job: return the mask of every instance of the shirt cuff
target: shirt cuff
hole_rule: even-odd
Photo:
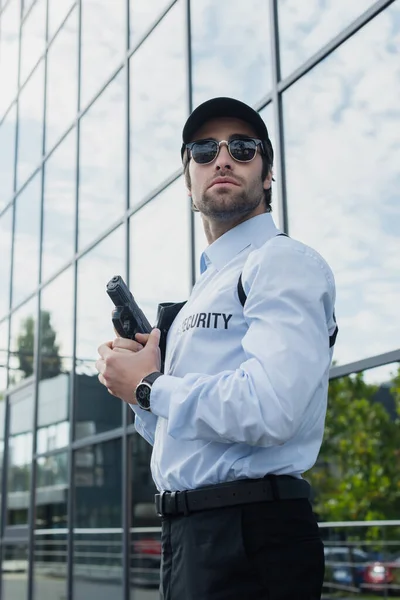
[[[181,382],[181,378],[169,375],[159,376],[152,386],[150,400],[151,412],[158,416],[168,419],[170,403],[172,398]]]

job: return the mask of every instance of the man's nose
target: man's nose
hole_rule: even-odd
[[[232,169],[233,161],[233,160],[229,152],[226,144],[222,144],[220,147],[220,150],[215,162],[215,167],[217,170],[224,169]]]

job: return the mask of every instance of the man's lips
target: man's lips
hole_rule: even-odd
[[[239,183],[232,179],[225,177],[221,177],[212,181],[209,187],[210,188],[214,186],[215,185],[227,185],[227,184],[239,186]]]

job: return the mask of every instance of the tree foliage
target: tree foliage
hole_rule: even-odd
[[[362,373],[332,380],[329,387],[328,406],[324,441],[317,464],[307,475],[315,494],[314,510],[322,521],[332,521],[391,519],[398,518],[400,507],[400,369],[394,381],[391,392],[397,406],[397,415],[394,419],[376,398],[378,387],[366,383]]]

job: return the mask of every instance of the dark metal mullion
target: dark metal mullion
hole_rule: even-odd
[[[36,336],[34,346],[34,371],[35,375],[34,386],[34,396],[32,451],[30,491],[29,514],[28,524],[29,526],[29,534],[28,581],[28,600],[33,600],[34,596],[34,583],[33,579],[34,571],[35,528],[36,506],[36,485],[37,473],[35,456],[37,452],[37,438],[39,386],[41,363],[40,359],[41,345],[41,292],[39,292],[37,305]],[[43,241],[43,223],[44,217],[43,213],[44,195],[44,165],[42,162],[41,172],[40,224],[39,243],[39,285],[42,277],[42,258],[41,260]],[[47,74],[47,51],[44,56],[43,107],[42,150],[42,159],[45,154],[46,136]],[[48,26],[48,8],[49,0],[44,0],[46,4],[46,15],[45,34],[46,46],[47,48]]]
[[[79,197],[80,153],[80,119],[78,118],[76,125],[76,178],[75,201],[75,234],[73,267],[74,271],[73,324],[72,369],[70,382],[71,386],[69,400],[69,425],[68,466],[68,485],[69,491],[67,505],[67,579],[66,584],[68,600],[73,599],[73,537],[75,498],[74,464],[75,412],[76,390],[76,364],[77,330],[77,318],[78,312],[77,303],[78,295],[77,291],[78,285],[78,260],[77,256],[78,248]],[[77,35],[78,53],[77,57],[78,63],[77,75],[78,79],[78,86],[76,104],[77,113],[79,116],[81,99],[81,75],[82,19],[82,1],[78,0],[76,5],[78,12],[78,31]]]
[[[123,600],[130,600],[130,545],[131,499],[130,488],[131,458],[129,450],[129,443],[127,435],[128,419],[128,413],[129,407],[123,402],[121,402],[122,418],[121,462],[122,468],[121,470],[122,480],[121,484],[122,502],[122,596]],[[130,198],[130,78],[128,52],[130,41],[130,11],[129,0],[125,0],[126,21],[125,38],[125,83],[126,87],[125,94],[125,115],[126,125],[125,129],[126,133],[125,142],[125,192],[126,196],[124,225],[125,235],[125,263],[126,269],[125,276],[129,287],[130,259],[130,235],[128,213]]]
[[[277,164],[279,176],[277,182],[279,202],[282,221],[282,228],[284,232],[289,233],[287,207],[286,175],[285,170],[284,147],[284,132],[283,121],[282,98],[278,88],[278,83],[280,79],[280,66],[279,43],[278,20],[278,11],[277,0],[270,0],[270,19],[271,41],[272,75],[272,92],[275,130],[276,139],[275,144],[275,164]]]
[[[188,115],[193,111],[193,87],[192,82],[193,78],[192,61],[192,50],[191,43],[192,45],[191,26],[191,0],[186,0],[186,50],[187,72],[187,97]],[[195,216],[191,206],[192,202],[187,202],[190,224],[190,254],[191,258],[190,263],[190,279],[191,287],[195,286],[196,276],[196,255],[195,232]]]
[[[399,349],[371,357],[363,359],[351,363],[331,367],[330,374],[330,379],[334,379],[345,376],[350,374],[364,371],[398,362],[400,363],[400,347]]]

